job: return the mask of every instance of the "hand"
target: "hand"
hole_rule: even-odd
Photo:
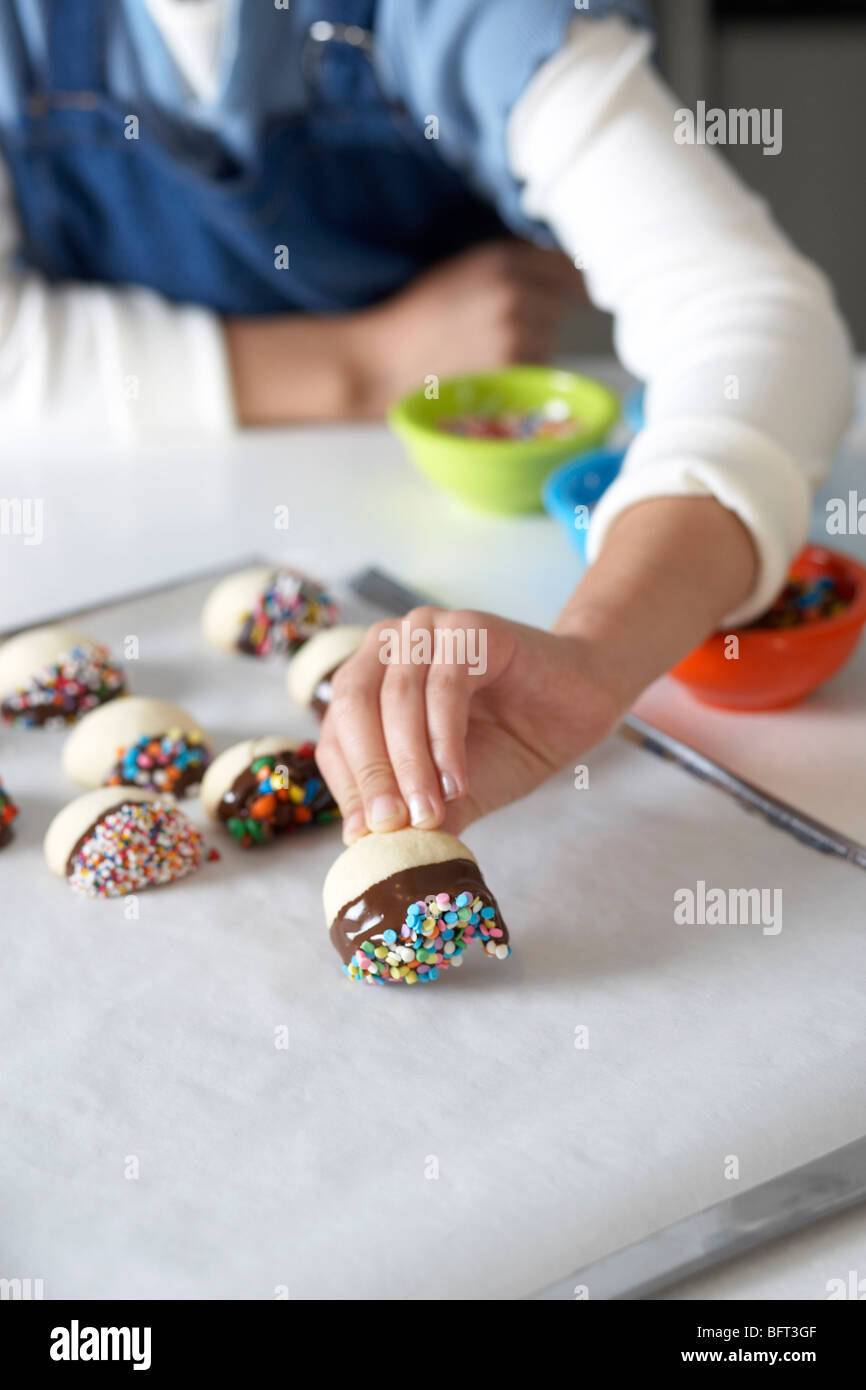
[[[340,669],[333,681],[334,696],[318,744],[317,761],[343,812],[345,841],[351,842],[371,830],[393,830],[410,822],[425,829],[441,825],[454,832],[492,810],[522,796],[607,735],[643,689],[706,637],[751,591],[759,565],[750,535],[738,517],[712,498],[658,497],[635,504],[613,522],[599,557],[578,586],[550,634],[488,614],[419,608],[402,621],[395,619],[372,627],[360,652]],[[399,645],[382,640],[394,632],[401,638]],[[413,651],[432,660],[412,662]],[[422,651],[425,632],[431,652]]]
[[[333,697],[316,751],[318,764],[342,811],[344,840],[349,844],[371,830],[390,831],[410,823],[421,828],[443,827],[456,833],[471,821],[531,791],[573,757],[606,737],[622,712],[608,688],[592,645],[577,637],[553,635],[485,613],[446,611],[433,607],[416,609],[404,620],[394,619],[374,625],[359,652],[341,667],[333,681]],[[430,662],[412,662],[412,652],[431,655]],[[406,635],[397,643],[385,641],[393,633]]]
[[[565,255],[516,240],[487,243],[448,260],[424,274],[393,298],[360,318],[359,341],[370,375],[367,396],[371,413],[381,413],[391,401],[422,383],[431,373],[442,377],[523,362],[546,363],[555,349],[560,322],[582,291],[582,278]]]
[[[580,294],[582,279],[566,256],[514,240],[486,244],[437,266],[381,305],[352,314],[323,316],[289,314],[258,318],[232,318],[224,320],[224,335],[237,415],[242,424],[254,426],[337,419],[381,418],[391,401],[420,384],[431,373],[443,376],[517,362],[547,361],[555,345],[557,330],[570,302]]]

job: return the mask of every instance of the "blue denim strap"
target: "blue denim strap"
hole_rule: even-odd
[[[312,21],[305,37],[304,71],[308,97],[315,106],[317,100],[346,107],[356,105],[360,108],[381,107],[384,112],[385,105],[372,61],[373,47],[372,33],[377,0],[319,0],[318,13]]]
[[[320,6],[321,12],[318,18],[336,24],[372,29],[376,6],[375,0],[323,0]]]
[[[48,83],[51,90],[58,92],[83,92],[102,91],[104,84],[105,50],[105,0],[47,0],[47,27]]]

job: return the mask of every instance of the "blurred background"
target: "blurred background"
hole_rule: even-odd
[[[698,99],[718,108],[781,107],[784,143],[778,156],[764,156],[758,145],[719,146],[745,181],[766,198],[792,241],[828,273],[861,353],[866,351],[866,4],[866,0],[657,0],[652,4],[659,30],[659,67],[686,107],[694,109]],[[584,309],[569,326],[566,348],[581,351],[608,350],[611,342],[608,316]]]

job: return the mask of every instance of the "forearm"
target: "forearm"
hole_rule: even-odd
[[[594,654],[597,677],[611,694],[617,708],[624,713],[644,688],[707,637],[728,613],[737,608],[754,586],[757,561],[751,537],[736,515],[711,498],[664,497],[643,501],[623,512],[612,524],[598,559],[583,578],[555,624],[557,634],[581,639]]]
[[[248,426],[280,425],[293,422],[367,418],[380,414],[384,408],[371,366],[365,313],[327,317],[285,315],[266,319],[240,318],[226,320],[224,327],[237,414],[241,424]]]

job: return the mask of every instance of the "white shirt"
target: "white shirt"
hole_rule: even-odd
[[[756,196],[742,186],[714,150],[674,143],[676,101],[648,64],[649,38],[617,18],[590,21],[576,18],[567,47],[539,71],[511,114],[508,136],[512,171],[524,184],[524,209],[553,228],[565,250],[580,259],[592,301],[614,314],[617,351],[626,368],[648,383],[646,426],[628,452],[623,472],[597,507],[588,542],[594,559],[616,514],[644,498],[670,494],[715,496],[740,516],[753,536],[760,562],[759,579],[747,602],[725,622],[742,622],[766,608],[783,582],[789,562],[806,535],[813,486],[823,477],[852,409],[852,360],[847,336],[825,277],[791,247]],[[76,284],[55,288],[12,266],[19,233],[11,190],[0,167],[0,435],[57,437],[98,427],[125,439],[179,432],[223,434],[237,428],[221,320],[208,309],[170,304],[151,291]],[[192,93],[206,101],[213,90],[227,0],[146,0]]]
[[[204,102],[210,100],[214,94],[222,35],[226,13],[227,0],[144,0],[192,93]]]

